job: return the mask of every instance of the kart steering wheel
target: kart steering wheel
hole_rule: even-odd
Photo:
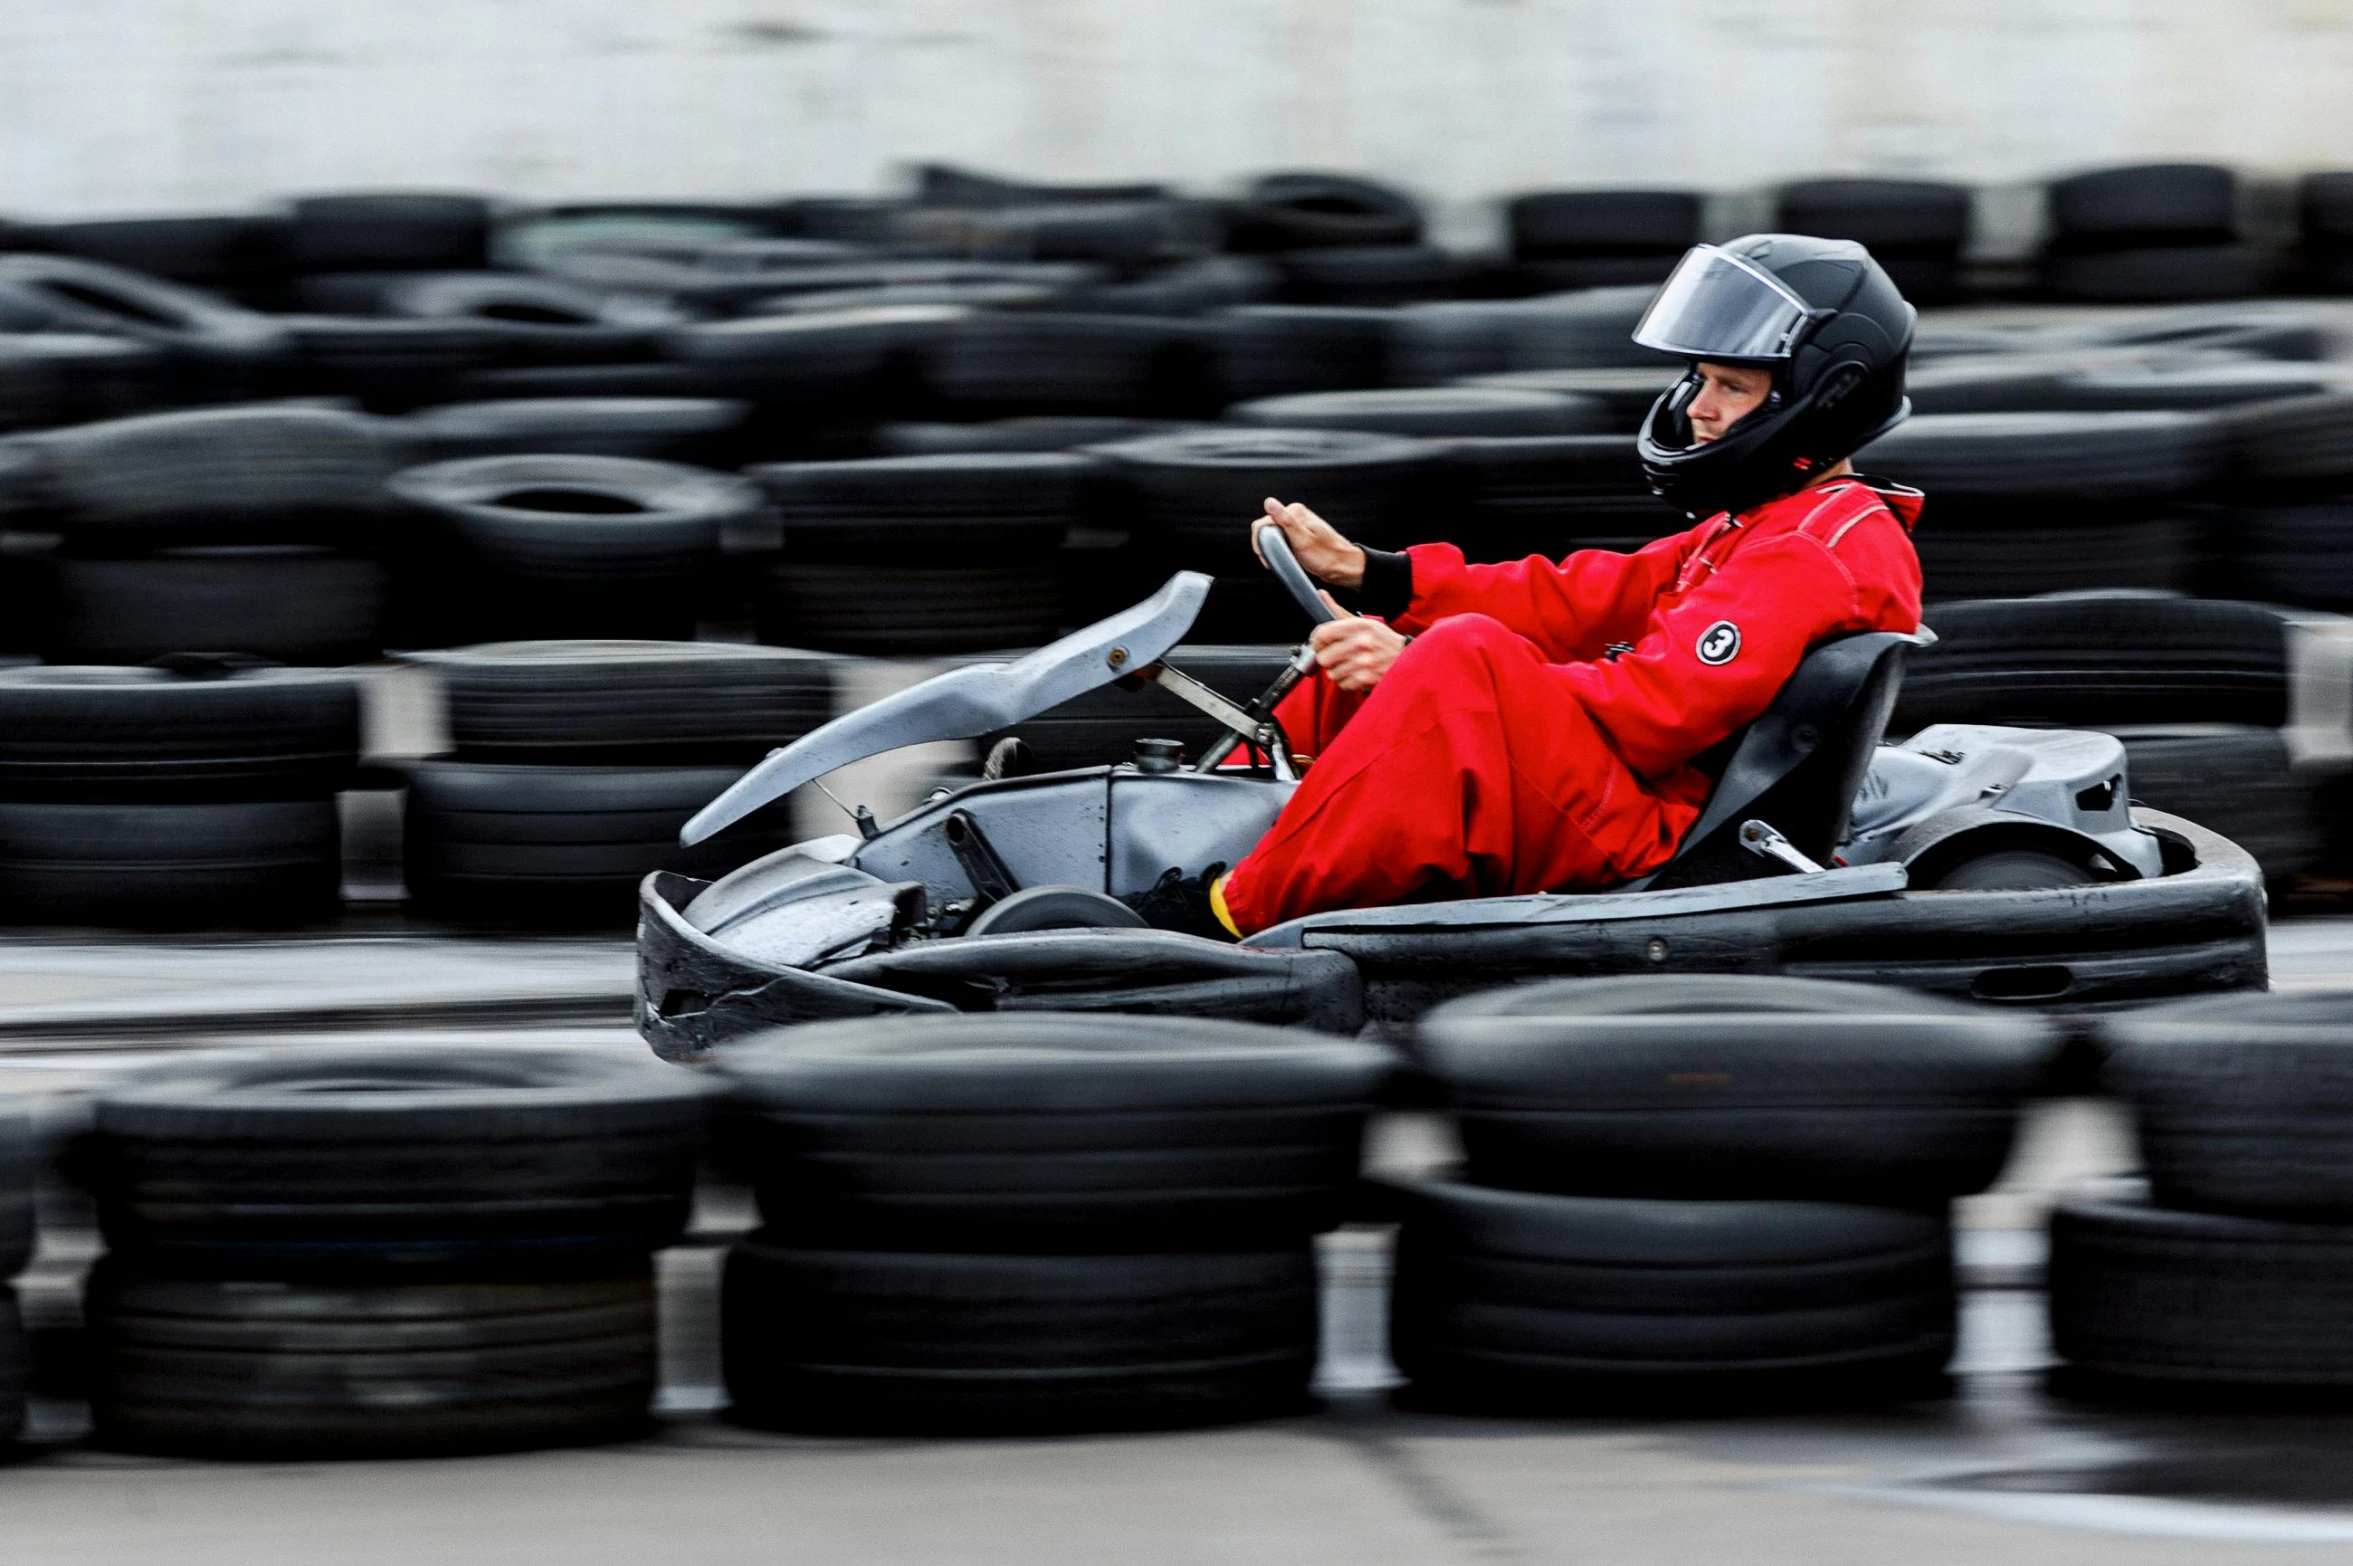
[[[1258,549],[1266,564],[1281,584],[1314,624],[1322,624],[1339,618],[1320,596],[1309,576],[1299,564],[1281,527],[1271,521],[1257,529],[1256,541]]]

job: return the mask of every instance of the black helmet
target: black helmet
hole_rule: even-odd
[[[1763,233],[1689,251],[1662,287],[1634,332],[1636,343],[1692,359],[1694,368],[1654,403],[1637,438],[1638,454],[1654,492],[1694,517],[1743,510],[1800,489],[1818,474],[1901,422],[1911,411],[1902,389],[1916,313],[1862,245],[1849,241]],[[1711,443],[1696,443],[1686,411],[1699,389],[1699,361],[1769,368],[1775,384],[1766,402]]]

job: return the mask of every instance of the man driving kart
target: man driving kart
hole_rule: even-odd
[[[1812,645],[1842,632],[1917,628],[1922,576],[1909,536],[1922,496],[1854,473],[1848,456],[1908,416],[1902,378],[1916,314],[1861,245],[1798,236],[1758,235],[1688,253],[1638,324],[1635,341],[1690,360],[1689,371],[1652,406],[1636,444],[1652,488],[1698,524],[1628,555],[1598,549],[1496,565],[1468,565],[1455,545],[1426,543],[1395,554],[1359,547],[1304,505],[1270,499],[1255,529],[1279,526],[1303,567],[1356,604],[1311,638],[1320,671],[1277,710],[1293,748],[1314,761],[1272,828],[1238,864],[1187,876],[1177,869],[1131,901],[1151,924],[1230,939],[1314,912],[1427,900],[1599,888],[1641,877],[1668,860],[1704,805],[1721,745],[1763,711]]]

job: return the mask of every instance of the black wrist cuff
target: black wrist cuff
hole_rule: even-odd
[[[1366,548],[1362,583],[1352,593],[1341,595],[1358,613],[1392,619],[1403,614],[1410,606],[1413,596],[1412,560],[1408,554]]]

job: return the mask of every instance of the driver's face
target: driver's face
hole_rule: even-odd
[[[1772,389],[1772,373],[1760,368],[1702,362],[1696,367],[1701,387],[1686,410],[1696,443],[1704,444],[1715,441],[1741,419],[1764,404]]]

